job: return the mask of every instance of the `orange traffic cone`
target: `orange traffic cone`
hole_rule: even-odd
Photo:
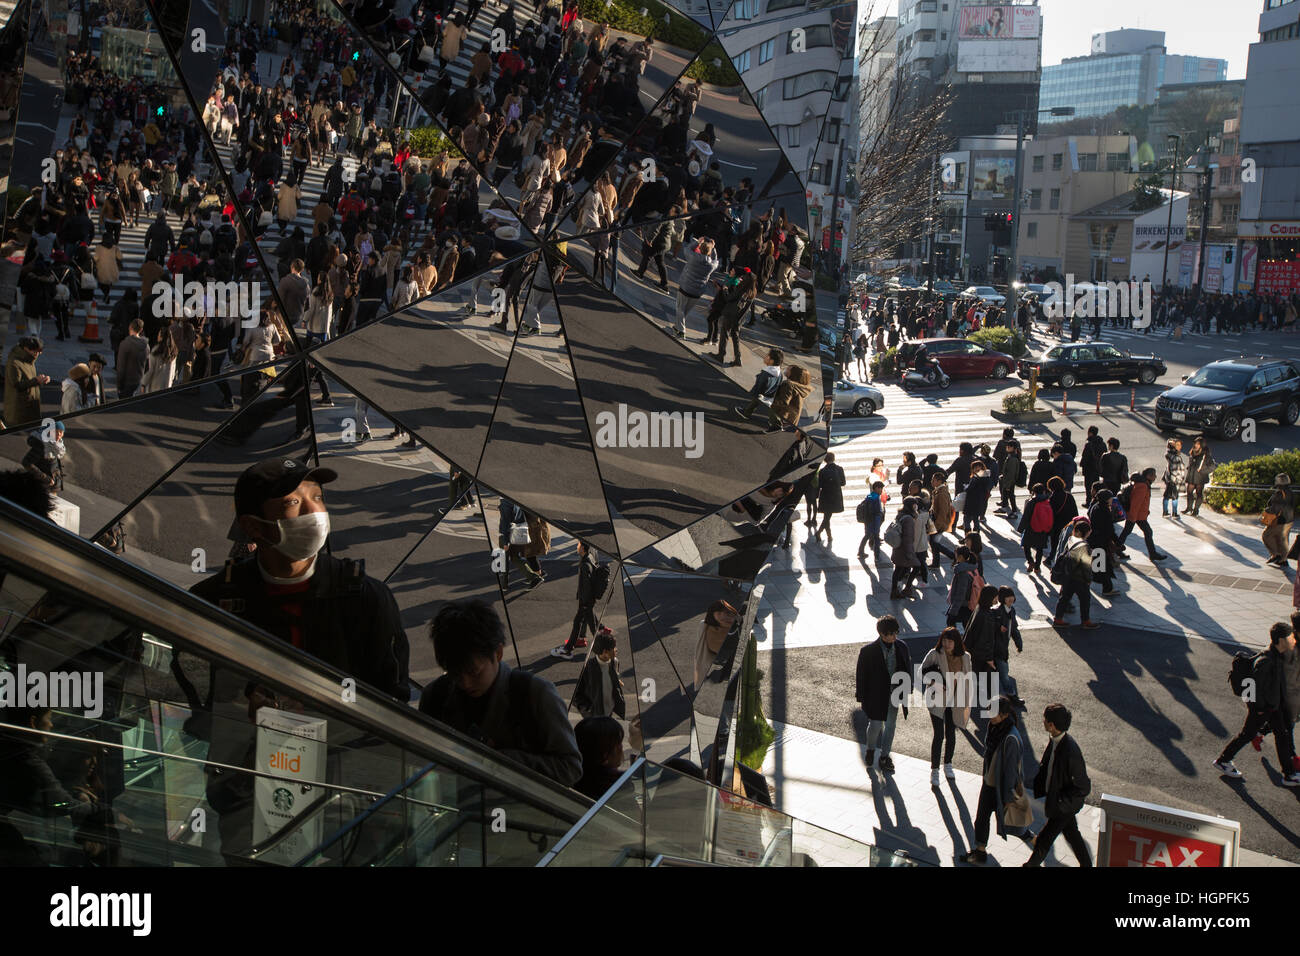
[[[103,342],[98,327],[97,306],[93,298],[87,302],[87,311],[84,334],[78,337],[79,342],[98,344]]]

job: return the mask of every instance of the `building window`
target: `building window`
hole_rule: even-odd
[[[734,64],[737,72],[742,74],[748,71],[750,64],[750,51],[746,50],[733,59]]]
[[[818,91],[829,91],[835,89],[836,75],[830,71],[813,71],[782,80],[782,98],[786,100],[793,99]]]
[[[827,142],[831,144],[838,144],[840,137],[841,120],[834,119],[830,121],[827,132]]]
[[[1032,171],[1036,173],[1042,172],[1044,168],[1044,155],[1036,155],[1032,157]]]
[[[757,0],[737,0],[732,9],[731,15],[738,20],[749,20],[754,18],[757,13]]]
[[[1040,189],[1031,189],[1030,194],[1030,199],[1029,208],[1032,210],[1041,210],[1042,190]]]
[[[755,106],[761,110],[764,106],[767,90],[767,86],[757,90],[752,93],[752,98]]]
[[[832,45],[832,37],[830,25],[810,25],[802,28],[804,32],[804,44],[805,50]],[[792,48],[793,44],[793,30],[787,34],[786,53],[794,52]]]
[[[773,59],[775,44],[774,40],[767,40],[759,45],[759,65],[764,64]]]
[[[1031,239],[1036,238],[1038,234],[1038,222],[1031,222],[1027,224],[1027,237]]]
[[[792,125],[787,127],[787,146],[791,148],[796,148],[800,146],[800,137],[801,127],[797,125]]]
[[[1063,153],[1056,153],[1052,155],[1052,170],[1059,171],[1063,168]]]
[[[796,7],[806,6],[807,0],[769,0],[766,9],[769,12]]]
[[[810,170],[810,182],[817,183],[821,183],[823,174],[823,165],[820,163],[813,163]]]
[[[1098,167],[1098,158],[1096,153],[1079,153],[1079,167],[1080,171],[1097,171]]]
[[[1054,188],[1050,190],[1049,207],[1052,210],[1059,210],[1060,206],[1061,192],[1060,188]]]
[[[1107,171],[1128,171],[1130,164],[1129,154],[1127,152],[1107,153]]]

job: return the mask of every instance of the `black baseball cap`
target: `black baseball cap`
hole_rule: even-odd
[[[304,481],[314,481],[322,485],[334,481],[338,476],[334,470],[321,467],[313,468],[302,462],[291,458],[274,458],[265,460],[249,467],[242,473],[235,486],[236,515],[253,514],[260,516],[263,503],[267,500],[282,497],[291,493]]]

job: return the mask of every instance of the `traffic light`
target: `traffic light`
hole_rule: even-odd
[[[353,61],[358,61],[360,56],[359,51],[354,51],[352,54]]]
[[[156,115],[160,117],[164,116],[164,107],[159,105],[156,109]]]

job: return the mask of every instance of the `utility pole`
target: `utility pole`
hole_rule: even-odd
[[[934,202],[936,193],[935,174],[941,158],[940,153],[936,152],[934,164],[931,171],[927,216],[928,248],[927,246],[928,260],[927,301],[932,298],[935,273],[935,242],[936,234],[934,218]]]
[[[839,258],[835,249],[835,238],[839,225],[839,217],[838,204],[840,196],[840,185],[845,174],[844,169],[844,153],[847,142],[847,134],[842,124],[839,136],[839,152],[836,167],[833,174],[834,186],[830,220],[830,237],[827,252],[827,272],[835,276],[838,284],[840,277]]]
[[[1006,312],[1009,322],[1013,323],[1018,304],[1018,292],[1016,284],[1018,280],[1018,241],[1020,217],[1021,194],[1023,186],[1023,164],[1024,124],[1025,110],[1016,110],[1017,132],[1013,198],[1011,233],[1011,247],[1009,261]]]
[[[1169,134],[1166,140],[1172,144],[1169,203],[1168,219],[1164,250],[1164,262],[1161,278],[1161,294],[1165,293],[1167,287],[1169,246],[1172,239],[1172,221],[1174,201],[1175,179],[1176,174],[1181,136],[1177,134]]]

